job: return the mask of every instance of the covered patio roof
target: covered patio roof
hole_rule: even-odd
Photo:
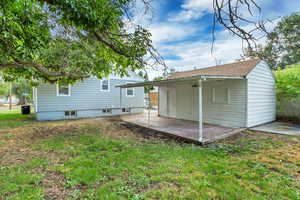
[[[151,86],[155,86],[164,85],[169,83],[188,82],[201,80],[212,79],[220,80],[223,79],[245,79],[245,77],[243,76],[220,76],[222,75],[215,76],[202,75],[198,76],[195,76],[183,78],[179,78],[169,79],[154,81],[148,81],[136,83],[128,83],[123,85],[119,85],[115,87],[125,88],[140,87]]]
[[[149,86],[157,86],[172,83],[203,80],[210,79],[218,79],[216,80],[225,79],[245,79],[246,77],[254,68],[261,60],[259,59],[249,59],[251,60],[240,61],[232,63],[210,67],[198,69],[187,71],[175,72],[167,76],[166,79],[157,81],[149,81],[138,83],[130,83],[123,85],[115,86],[122,88],[138,87]]]

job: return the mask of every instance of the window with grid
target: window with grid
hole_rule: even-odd
[[[101,80],[101,91],[109,91],[109,80]]]
[[[58,84],[57,87],[57,96],[70,96],[70,85],[68,85]]]

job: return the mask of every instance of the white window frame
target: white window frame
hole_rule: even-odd
[[[230,89],[228,88],[221,88],[224,89],[227,91],[227,101],[225,102],[226,101],[222,102],[217,102],[216,99],[216,88],[212,88],[212,103],[217,104],[230,104],[231,99],[230,98]]]
[[[104,80],[100,80],[100,91],[105,92],[109,92],[110,90],[110,79],[102,79]],[[103,81],[107,81],[108,83],[108,89],[107,90],[103,90],[103,86],[102,88],[103,84]]]
[[[68,84],[68,94],[67,95],[61,94],[59,94],[59,84],[57,84],[56,87],[56,95],[59,96],[71,96],[71,86],[72,85]]]
[[[134,97],[135,96],[135,92],[133,87],[131,88],[126,88],[126,97]],[[128,95],[127,91],[129,90],[127,89],[132,89],[133,93],[132,95]],[[126,84],[130,84],[132,82],[126,82]]]

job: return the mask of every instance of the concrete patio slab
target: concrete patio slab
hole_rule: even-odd
[[[192,141],[204,144],[204,143],[208,143],[216,141],[216,140],[225,138],[240,132],[244,129],[239,129],[210,124],[204,123],[203,126],[203,138],[202,142],[199,142],[199,127],[198,122],[193,121],[176,119],[172,118],[161,117],[157,115],[157,111],[152,110],[149,116],[147,110],[143,113],[139,114],[127,115],[122,115],[121,118],[122,121],[137,125],[143,127],[163,133],[175,136]],[[148,121],[148,116],[150,117],[150,121]]]
[[[266,132],[278,134],[293,135],[300,136],[300,125],[290,124],[292,123],[278,122],[274,122],[270,123],[258,126],[251,128],[250,129],[250,130]]]

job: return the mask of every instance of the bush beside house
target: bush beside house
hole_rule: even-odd
[[[284,119],[295,120],[299,121],[300,119],[300,63],[288,66],[284,69],[280,69],[275,72],[276,80],[276,85],[277,105],[277,114],[278,118]]]

